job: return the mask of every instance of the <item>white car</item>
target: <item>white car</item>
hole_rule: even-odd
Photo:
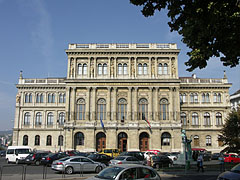
[[[5,156],[7,163],[12,163],[10,162],[18,164],[19,162],[20,161],[26,158],[31,152],[31,148],[27,146],[9,146],[6,152],[6,158]]]

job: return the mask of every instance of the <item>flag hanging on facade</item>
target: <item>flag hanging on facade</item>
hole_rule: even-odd
[[[152,134],[152,131],[150,123],[145,117],[144,112],[142,115],[142,120],[146,121],[148,125],[150,131]]]
[[[100,122],[104,132],[106,132],[103,121],[102,122],[102,118],[100,118]]]

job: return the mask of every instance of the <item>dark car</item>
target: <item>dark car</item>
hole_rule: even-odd
[[[153,168],[155,168],[159,169],[161,167],[167,167],[172,166],[173,162],[169,157],[165,155],[160,155],[162,156],[152,156],[153,166]]]
[[[29,155],[25,158],[24,163],[28,164],[28,165],[32,164],[36,165],[40,165],[41,161],[43,157],[48,155],[50,153],[48,152],[36,152],[38,153],[34,153]]]
[[[240,178],[240,164],[239,164],[235,166],[229,171],[227,171],[222,173],[218,176],[217,180],[239,180]]]
[[[5,150],[1,150],[0,153],[0,157],[5,157],[6,155],[6,151]]]
[[[50,153],[49,155],[42,157],[41,162],[41,164],[49,166],[51,165],[53,161],[60,159],[64,157],[65,157],[69,156],[65,153]]]
[[[220,156],[220,153],[213,153],[211,157],[212,160],[218,160]]]
[[[128,152],[123,152],[118,156],[133,156],[137,158],[138,160],[143,161],[144,161],[144,153],[143,152],[135,151],[126,151]]]
[[[206,161],[211,161],[212,154],[207,152],[205,153],[203,153],[203,160]]]
[[[88,153],[80,152],[75,150],[72,150],[64,152],[69,156],[83,156],[87,157],[89,154]]]
[[[114,159],[113,158],[107,155],[103,154],[91,154],[87,157],[93,160],[94,161],[104,163],[106,165],[108,165],[110,160]]]

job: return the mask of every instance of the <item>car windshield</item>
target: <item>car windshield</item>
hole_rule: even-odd
[[[116,160],[124,160],[125,158],[126,157],[119,156],[114,159]]]
[[[231,169],[231,172],[240,173],[240,164],[239,164],[235,166]]]
[[[95,177],[102,179],[115,179],[116,177],[124,168],[120,167],[109,167],[111,168],[107,168],[103,170],[97,175]]]
[[[104,153],[112,153],[112,150],[110,149],[106,149],[105,148]]]
[[[95,154],[91,154],[87,157],[92,158],[96,158],[98,156]]]
[[[30,150],[28,149],[16,149],[15,153],[16,151],[16,154],[29,154],[30,152]]]
[[[59,161],[65,161],[71,158],[67,157],[65,158],[59,159]]]

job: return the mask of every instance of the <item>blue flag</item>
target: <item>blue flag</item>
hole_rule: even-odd
[[[105,129],[104,124],[102,120],[102,118],[100,118],[100,122],[102,127],[105,133]]]

